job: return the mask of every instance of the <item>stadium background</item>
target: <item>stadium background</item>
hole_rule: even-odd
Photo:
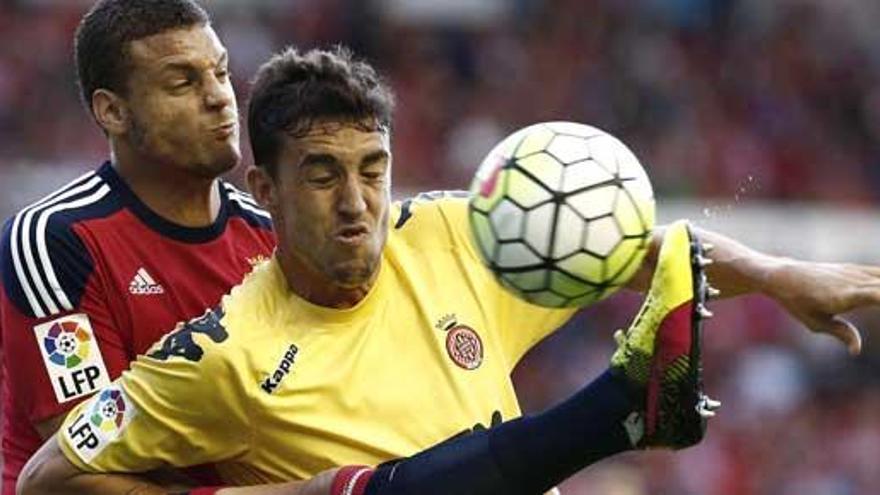
[[[617,134],[638,153],[655,183],[661,219],[683,216],[766,249],[819,259],[878,262],[880,182],[880,3],[869,0],[396,0],[228,1],[205,1],[228,48],[240,97],[247,95],[247,79],[272,51],[288,43],[306,47],[342,42],[383,69],[399,95],[394,137],[396,195],[427,189],[464,188],[481,156],[504,134],[524,124],[547,119],[568,119],[594,124]],[[627,455],[589,469],[563,486],[563,493],[589,495],[848,495],[880,493],[880,354],[879,311],[857,315],[868,338],[863,356],[853,360],[827,338],[811,336],[766,300],[756,297],[714,304],[717,316],[708,327],[706,361],[709,391],[725,403],[704,444],[680,454],[656,452]],[[79,106],[71,60],[72,34],[88,0],[0,0],[0,214],[4,216],[103,160],[107,149],[102,136]],[[639,302],[637,296],[627,295],[585,310],[574,322],[531,353],[515,375],[525,409],[537,411],[568,394],[605,367],[612,350],[611,330],[625,324]]]

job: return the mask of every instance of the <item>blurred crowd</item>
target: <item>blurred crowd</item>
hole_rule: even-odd
[[[534,121],[566,119],[594,124],[620,136],[645,162],[659,196],[732,199],[741,197],[870,206],[880,201],[880,29],[880,2],[865,0],[485,0],[496,8],[468,17],[479,1],[460,1],[462,15],[425,15],[413,6],[432,3],[413,0],[206,1],[230,53],[236,85],[244,106],[250,75],[271,52],[287,44],[308,47],[344,43],[380,67],[398,94],[394,135],[395,187],[400,191],[465,187],[483,153],[511,130]],[[870,333],[865,356],[852,360],[827,340],[809,334],[763,298],[719,303],[707,334],[707,388],[725,404],[704,445],[686,452],[629,455],[586,471],[562,487],[565,493],[584,495],[851,495],[880,493],[880,355]],[[4,168],[38,166],[71,176],[66,170],[90,168],[106,157],[105,141],[79,104],[72,63],[72,33],[88,2],[0,0],[0,178]],[[638,301],[632,295],[589,309],[529,356],[516,373],[525,409],[540,410],[578,387],[607,365],[613,329],[626,324]],[[880,322],[875,314],[859,315],[868,329]],[[0,182],[0,196],[14,186]]]
[[[309,46],[345,43],[385,71],[399,95],[395,140],[399,187],[461,187],[490,143],[520,125],[544,119],[571,119],[595,124],[619,135],[645,160],[661,194],[732,196],[753,176],[753,194],[761,197],[815,199],[863,203],[877,199],[880,171],[880,32],[875,28],[880,16],[880,3],[863,0],[608,0],[484,0],[503,6],[473,22],[448,16],[434,22],[401,7],[429,3],[418,0],[300,0],[288,2],[272,1],[209,2],[219,30],[230,50],[239,94],[245,98],[248,78],[272,51],[287,44]],[[21,160],[62,164],[100,161],[105,152],[103,140],[78,105],[71,61],[72,32],[88,1],[3,0],[0,11],[0,166]]]

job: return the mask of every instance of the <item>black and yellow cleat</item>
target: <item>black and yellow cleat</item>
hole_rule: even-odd
[[[704,254],[705,247],[695,238],[686,222],[679,221],[669,227],[664,237],[650,288],[639,312],[628,330],[615,333],[619,347],[612,357],[611,366],[629,379],[644,396],[643,410],[630,416],[625,425],[635,446],[642,448],[684,448],[699,443],[704,436],[708,420],[721,405],[703,394],[701,343],[703,321],[712,316],[706,307],[707,298],[718,293],[708,285],[703,268],[711,262]]]

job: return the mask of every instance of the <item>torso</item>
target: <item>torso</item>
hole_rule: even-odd
[[[435,234],[425,235],[429,228],[391,231],[378,280],[366,298],[349,311],[317,307],[288,292],[277,261],[263,267],[226,301],[224,324],[229,328],[232,362],[252,409],[253,445],[245,460],[228,466],[227,477],[235,483],[246,483],[304,479],[333,466],[353,464],[376,465],[394,458],[408,456],[451,437],[519,416],[520,411],[509,373],[520,356],[505,345],[497,314],[510,298],[478,261],[447,240],[434,224]],[[524,306],[517,309],[526,321],[533,314],[535,331],[547,332],[546,317],[560,324],[572,313]]]
[[[258,262],[271,255],[275,242],[267,214],[259,209],[248,196],[221,182],[221,215],[213,225],[203,228],[182,228],[161,219],[140,203],[107,163],[94,174],[77,181],[41,206],[32,205],[7,224],[4,255],[3,330],[6,375],[4,402],[6,421],[3,432],[4,474],[4,494],[14,493],[14,482],[22,465],[43,442],[32,425],[48,416],[59,415],[95,391],[87,381],[80,380],[83,370],[53,366],[35,334],[34,327],[79,314],[88,315],[92,334],[87,349],[93,361],[99,352],[108,376],[101,376],[100,383],[111,380],[128,367],[128,363],[181,321],[192,318],[212,306]],[[39,235],[45,236],[46,262],[40,258]],[[50,267],[59,284],[56,292],[45,268]],[[26,231],[32,236],[27,246],[22,241]],[[64,375],[49,377],[48,369]],[[39,218],[47,220],[41,228]]]

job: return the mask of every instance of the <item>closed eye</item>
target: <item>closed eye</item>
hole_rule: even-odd
[[[321,176],[317,177],[309,177],[308,182],[318,186],[324,186],[329,185],[333,182],[334,178],[333,176]]]

